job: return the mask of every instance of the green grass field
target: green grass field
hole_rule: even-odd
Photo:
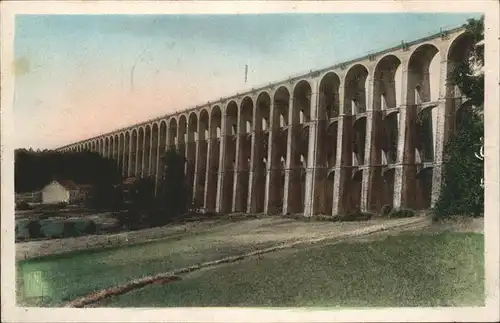
[[[178,239],[174,238],[128,246],[114,247],[98,250],[89,250],[20,261],[17,264],[17,298],[18,304],[26,306],[56,306],[63,302],[75,299],[99,290],[115,286],[137,278],[188,266],[194,264],[218,259],[227,256],[236,255],[270,245],[257,245],[235,245],[220,244],[208,245],[204,239],[209,233],[199,233]]]
[[[484,306],[484,238],[482,234],[453,233],[446,232],[438,234],[422,234],[391,236],[383,240],[359,243],[345,243],[274,253],[259,259],[251,259],[238,263],[200,271],[187,276],[181,281],[165,285],[152,285],[102,302],[97,306],[124,307],[146,307],[209,306],[284,306],[313,307],[414,306]]]
[[[182,281],[164,285],[152,285],[102,302],[97,306],[130,307],[179,306],[425,306],[481,305],[484,301],[484,239],[482,234],[448,233],[391,236],[383,240],[353,243],[344,243],[271,253],[260,259],[249,259],[238,263],[200,271],[184,276]],[[196,235],[186,240],[169,240],[98,251],[89,251],[18,262],[18,305],[54,306],[101,289],[124,283],[132,279],[234,254],[240,254],[250,249],[239,246],[221,246],[208,249],[193,247],[196,243],[203,245],[203,235]],[[25,298],[27,294],[44,298]]]

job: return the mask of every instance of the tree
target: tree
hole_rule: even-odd
[[[484,63],[484,47],[477,44],[484,39],[484,17],[478,20],[473,19],[469,20],[465,31],[472,41],[466,50],[466,59],[456,66],[452,73],[452,80],[459,88],[464,95],[468,98],[469,108],[464,108],[458,129],[450,138],[445,148],[445,162],[443,168],[443,179],[440,195],[433,210],[434,218],[441,218],[453,215],[459,215],[480,216],[484,211],[484,190],[482,186],[482,177],[484,166],[483,161],[476,156],[482,145],[482,139],[484,132],[483,108],[484,104],[484,74],[482,70]]]
[[[131,204],[133,210],[140,210],[144,211],[153,208],[155,205],[155,181],[153,177],[144,177],[136,180],[132,185],[129,192],[129,197],[132,203]]]
[[[164,219],[172,219],[187,211],[188,208],[191,202],[191,197],[190,190],[186,183],[184,170],[185,164],[185,158],[174,150],[168,150],[162,158],[164,167],[162,176],[160,178],[159,187],[157,197],[158,206],[164,213]]]

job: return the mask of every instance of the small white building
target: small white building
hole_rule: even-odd
[[[80,190],[78,186],[72,181],[68,180],[54,180],[42,189],[42,204],[50,204],[65,203],[70,204],[79,201]]]

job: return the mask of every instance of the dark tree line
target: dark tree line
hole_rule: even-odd
[[[28,192],[40,189],[55,179],[60,179],[71,180],[78,184],[117,184],[121,182],[121,178],[120,171],[113,160],[105,158],[94,152],[67,152],[45,151],[39,152],[22,149],[15,150],[15,187],[16,193]]]
[[[16,193],[23,193],[39,190],[52,181],[57,179],[70,180],[78,184],[92,185],[92,190],[91,194],[93,198],[92,203],[97,207],[104,207],[111,203],[115,185],[122,183],[121,172],[118,168],[115,161],[105,158],[94,152],[59,152],[47,150],[41,151],[37,151],[22,149],[15,150],[15,189]]]

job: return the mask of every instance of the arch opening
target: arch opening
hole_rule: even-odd
[[[274,93],[273,104],[273,118],[271,126],[273,129],[272,135],[273,147],[270,161],[270,174],[268,212],[271,213],[283,213],[283,205],[285,198],[285,190],[284,192],[286,164],[287,151],[288,129],[286,128],[288,124],[288,118],[290,106],[290,93],[285,87],[281,87]]]
[[[226,109],[226,132],[225,137],[226,143],[225,164],[225,168],[223,186],[223,199],[222,201],[221,212],[226,213],[231,212],[232,208],[234,185],[236,154],[236,140],[238,116],[238,107],[235,101],[228,102]]]
[[[216,200],[218,188],[218,175],[220,167],[219,163],[221,126],[221,120],[222,114],[220,106],[213,106],[210,117],[210,136],[209,140],[210,148],[208,164],[207,192],[206,193],[207,199],[207,203],[206,208],[210,210],[215,210],[216,206]]]
[[[209,115],[207,110],[203,109],[200,113],[199,122],[199,130],[198,155],[199,161],[197,162],[198,166],[197,171],[197,177],[196,192],[194,198],[194,205],[203,205],[206,209],[207,207],[204,201],[207,169],[208,147],[209,121]]]
[[[367,91],[368,71],[366,67],[362,65],[358,64],[354,66],[347,72],[345,80],[345,86],[344,113],[350,115],[354,115],[366,112],[367,102],[366,103],[367,97]]]
[[[137,168],[136,173],[138,177],[144,177],[144,159],[143,161],[144,155],[144,130],[141,126],[139,129],[138,136],[138,143],[137,164],[136,162]]]
[[[373,109],[376,111],[391,109],[395,108],[401,104],[402,74],[402,65],[400,59],[393,55],[388,55],[379,61],[375,69],[374,78],[374,104]]]
[[[339,94],[340,84],[340,79],[336,73],[330,72],[323,77],[320,83],[319,92],[319,119],[327,119],[334,118],[339,116],[340,106]]]

